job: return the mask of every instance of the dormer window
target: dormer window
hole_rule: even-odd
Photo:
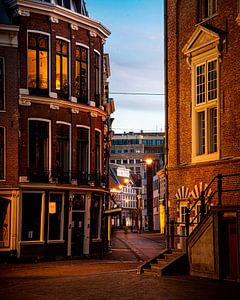
[[[48,77],[49,46],[48,36],[40,33],[29,32],[28,35],[28,88],[30,93],[37,94],[47,94],[49,86],[48,85],[49,80]]]

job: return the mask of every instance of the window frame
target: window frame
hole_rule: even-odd
[[[56,192],[50,192],[49,194],[49,198],[47,203],[48,205],[48,224],[47,239],[47,243],[55,243],[64,242],[64,209],[65,200],[64,193]],[[50,195],[61,195],[62,197],[61,210],[60,233],[60,238],[56,240],[56,239],[51,240],[50,238],[49,240],[49,232],[50,226],[49,215],[50,215],[49,211]]]
[[[99,106],[101,106],[101,82],[102,78],[101,73],[101,63],[102,59],[101,54],[98,50],[94,49],[94,84],[94,100],[96,104],[97,108]],[[98,66],[95,62],[95,58],[96,54],[98,57]],[[96,76],[96,72],[98,72],[98,81],[97,83]],[[98,90],[98,95],[97,93]]]
[[[77,129],[77,130],[81,128],[84,128],[88,130],[88,167],[87,165],[88,169],[87,176],[91,175],[90,174],[91,166],[91,128],[89,126],[81,125],[76,125]],[[80,169],[78,165],[78,157],[77,160],[77,171],[79,177],[79,175]],[[77,134],[77,158],[78,156],[78,132]]]
[[[79,96],[78,98],[77,95],[76,95],[78,103],[82,103],[89,104],[90,96],[90,50],[89,46],[88,46],[84,44],[76,42],[76,47],[85,48],[87,51],[87,82],[87,97],[86,102],[79,100]],[[80,64],[84,61],[80,60],[76,60],[78,59],[75,60],[80,62]],[[75,79],[76,77],[76,66],[75,68]],[[77,94],[76,91],[75,93]],[[81,96],[80,97],[81,99]]]
[[[31,33],[34,33],[40,35],[46,35],[48,38],[48,72],[47,70],[48,78],[48,88],[42,92],[41,93],[41,89],[37,88],[33,89],[29,89],[29,87],[28,86],[28,91],[30,91],[30,94],[45,95],[50,93],[51,91],[51,37],[50,33],[45,32],[36,30],[27,30],[27,52],[29,48],[28,45],[29,41],[28,37],[30,32]],[[28,82],[28,66],[27,68],[27,84]],[[28,54],[27,56],[27,67],[28,65]],[[37,77],[37,74],[36,75]],[[39,74],[38,75],[39,77]]]
[[[193,163],[205,161],[219,160],[220,150],[220,137],[219,114],[220,85],[220,69],[219,65],[220,63],[219,58],[214,49],[213,51],[205,52],[198,56],[192,58],[192,100],[192,161]],[[208,63],[216,60],[216,98],[208,101],[208,69],[207,67]],[[211,140],[210,135],[210,124],[209,113],[212,108],[217,108],[217,123],[216,127],[217,131],[217,151],[210,152],[210,146],[209,141]],[[201,103],[197,103],[197,67],[202,65],[205,64],[205,101]],[[204,112],[205,120],[205,152],[203,153],[199,152],[199,130],[198,117],[200,112]]]
[[[45,195],[44,191],[24,191],[21,195],[20,202],[21,200],[21,223],[20,230],[21,242],[19,243],[23,244],[42,243],[44,243],[44,233],[45,215]],[[41,210],[40,214],[41,214],[40,218],[41,222],[40,227],[40,239],[38,240],[24,240],[23,241],[22,236],[23,212],[23,195],[26,194],[40,194],[42,195],[41,204]]]
[[[62,121],[56,121],[56,128],[59,125],[64,125],[68,126],[69,140],[69,150],[68,165],[69,165],[68,172],[68,176],[70,180],[71,176],[71,171],[72,155],[72,128],[70,123]],[[56,133],[56,139],[58,143],[57,135]]]
[[[6,153],[7,155],[6,150],[6,128],[4,126],[0,126],[0,131],[2,128],[3,132],[3,148],[2,146],[3,150],[3,175],[2,179],[0,176],[0,182],[2,181],[6,181]]]
[[[0,106],[0,112],[6,112],[6,68],[5,57],[0,56],[0,60],[2,61],[2,68],[3,76],[2,74],[3,80],[3,107],[2,110]]]
[[[49,139],[48,144],[48,171],[49,179],[51,178],[52,174],[51,175],[52,165],[52,151],[51,144],[52,138],[51,129],[52,123],[51,125],[51,120],[46,119],[42,118],[28,118],[28,122],[27,127],[28,125],[28,168],[30,171],[30,155],[29,157],[30,149],[29,139],[30,131],[30,121],[34,121],[47,122],[48,124],[48,131],[49,129],[48,135]]]
[[[96,151],[97,147],[96,140],[96,134],[98,131],[99,135],[99,174],[101,177],[102,169],[102,134],[101,130],[100,130],[96,128],[95,127],[94,133],[95,131],[95,168],[96,172],[98,171],[97,168],[97,160]]]
[[[67,68],[68,72],[67,76],[68,78],[68,92],[69,93],[65,94],[64,93],[61,86],[61,78],[60,81],[60,90],[57,89],[56,80],[58,79],[55,79],[55,86],[56,92],[59,98],[62,99],[70,99],[71,95],[71,55],[71,41],[61,36],[56,36],[55,53],[55,64],[56,62],[55,69],[55,75],[57,75],[57,63],[56,59],[58,54],[56,47],[57,41],[58,40],[62,42],[66,42],[68,45],[68,55],[66,56],[64,56],[68,58],[68,64]],[[62,62],[60,65],[60,76],[62,76]],[[61,62],[63,56],[61,52]]]

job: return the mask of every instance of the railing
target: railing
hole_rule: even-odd
[[[219,174],[214,177],[211,181],[203,191],[201,191],[200,196],[194,203],[190,208],[186,208],[185,217],[185,222],[177,222],[171,221],[169,225],[170,225],[170,235],[171,245],[174,246],[175,225],[180,225],[185,226],[186,230],[185,235],[178,235],[178,237],[183,237],[187,238],[190,233],[190,227],[195,227],[200,223],[201,223],[212,206],[224,206],[236,204],[240,205],[240,199],[239,195],[240,189],[240,172],[235,174],[225,174],[227,175]],[[200,203],[200,210],[195,214],[194,212]],[[227,199],[223,199],[223,194],[227,192],[228,196]],[[231,203],[229,203],[229,198],[231,198]],[[234,203],[234,199],[236,199]]]
[[[29,169],[28,176],[29,182],[45,183],[68,184],[76,184],[82,186],[98,186],[105,187],[107,184],[107,179],[105,175],[98,172],[87,173],[82,171],[74,172],[70,171],[66,171],[58,169],[47,170],[43,169]]]

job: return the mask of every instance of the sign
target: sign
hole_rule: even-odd
[[[49,213],[51,214],[55,214],[56,212],[56,202],[49,202]]]

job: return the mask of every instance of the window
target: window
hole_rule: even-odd
[[[99,131],[95,130],[95,164],[96,176],[97,178],[95,179],[99,179],[100,178],[101,166],[101,133]]]
[[[129,162],[127,160],[123,160],[123,164],[127,164]]]
[[[217,0],[200,0],[199,2],[199,6],[200,20],[206,18],[207,18],[213,15],[217,12]]]
[[[118,164],[121,164],[121,160],[116,160],[117,165]]]
[[[25,241],[43,240],[42,231],[43,233],[42,226],[42,219],[43,205],[42,194],[40,193],[24,193],[22,199],[22,240]]]
[[[49,43],[48,36],[42,34],[29,32],[28,35],[28,88],[30,93],[44,94],[48,94],[48,81],[49,83],[48,75],[49,71],[48,67],[49,63]]]
[[[194,108],[196,115],[196,155],[206,155],[218,152],[217,127],[217,104],[218,90],[217,83],[218,75],[217,60],[215,59],[213,60],[207,61],[195,67],[196,73],[196,83],[195,81],[196,91],[195,104]]]
[[[87,103],[88,101],[88,49],[84,47],[80,46],[76,46],[76,58],[75,67],[76,73],[75,80],[76,90],[76,94],[79,103]]]
[[[29,120],[29,170],[30,180],[33,181],[43,182],[47,182],[49,178],[49,122],[45,121],[35,120]]]
[[[134,164],[134,160],[132,159],[130,159],[129,162],[129,164]]]
[[[78,176],[79,180],[80,178],[80,183],[85,184],[83,183],[87,184],[88,183],[89,169],[89,148],[90,150],[89,141],[89,128],[79,127],[78,126],[77,133],[77,156]]]
[[[58,93],[59,96],[62,97],[67,98],[69,94],[69,70],[68,72],[69,64],[69,47],[68,42],[65,41],[57,38],[56,43],[56,89]]]
[[[48,240],[62,240],[63,238],[63,195],[61,194],[56,194],[50,193],[49,197],[48,206]]]
[[[101,223],[101,208],[102,200],[101,196],[95,195],[93,195],[91,209],[91,237],[94,238],[100,238],[100,233],[101,227],[100,229]]]
[[[56,140],[57,138],[56,151],[57,149],[56,158],[56,176],[60,182],[64,182],[68,183],[69,179],[70,163],[70,126],[66,124],[57,123],[57,135]]]
[[[180,213],[181,213],[180,217],[181,223],[186,223],[186,217],[187,207],[185,206],[181,206],[180,209]]]
[[[2,127],[0,127],[0,180],[4,180],[5,178],[5,129]]]
[[[5,109],[5,65],[4,58],[0,57],[0,111],[6,110]]]
[[[98,52],[94,51],[94,74],[95,90],[94,94],[96,106],[100,106],[101,105],[100,98],[100,65],[100,56]]]
[[[110,160],[110,163],[115,163],[115,160]]]

